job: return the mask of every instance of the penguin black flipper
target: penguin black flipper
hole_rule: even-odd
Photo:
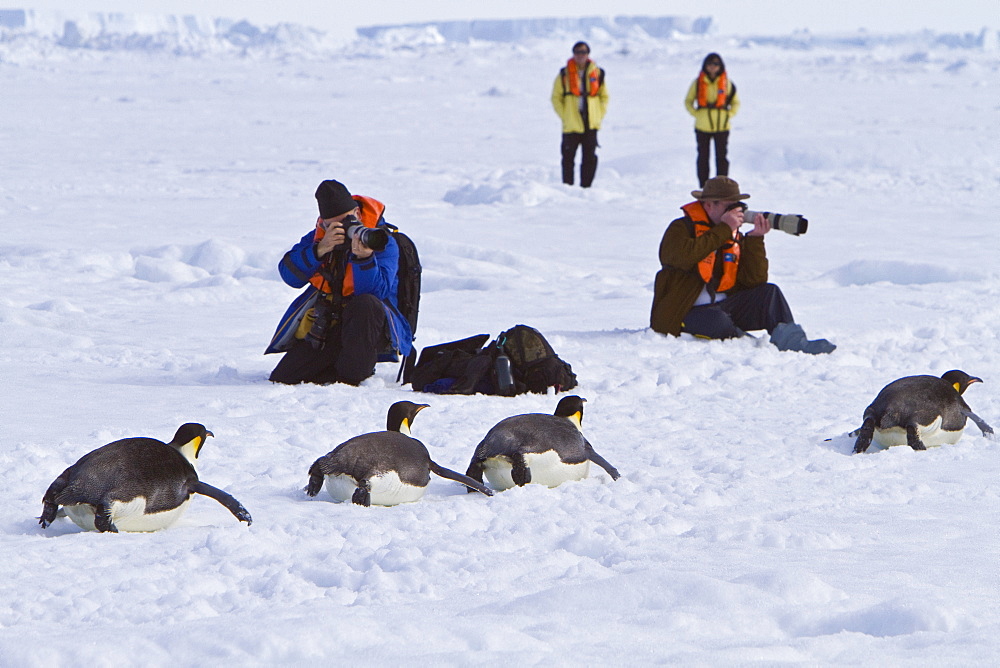
[[[439,465],[432,460],[429,461],[430,470],[438,476],[464,484],[469,491],[477,491],[488,496],[493,496],[494,492],[488,488],[481,481],[478,481],[469,476],[450,470]]]
[[[614,467],[595,451],[590,443],[584,438],[584,444],[588,459],[599,466],[606,471],[613,480],[616,480],[620,478],[620,474],[616,468]]]
[[[360,505],[364,507],[370,507],[371,503],[370,485],[367,480],[359,481],[358,486],[352,496],[352,502],[357,505]]]
[[[102,503],[95,506],[95,515],[94,520],[95,528],[100,532],[108,532],[119,533],[118,529],[111,519],[111,506],[107,503]]]
[[[984,436],[991,439],[994,435],[994,431],[993,428],[977,415],[970,410],[966,409],[963,409],[962,413],[974,422],[981,431]]]
[[[920,438],[916,424],[910,424],[906,426],[907,444],[914,450],[918,451],[927,450],[926,446]]]
[[[509,458],[512,464],[511,477],[512,481],[518,486],[523,486],[531,482],[531,472],[525,460],[523,453],[518,452],[513,454]]]
[[[240,502],[228,493],[215,487],[201,481],[197,481],[189,487],[191,492],[207,496],[216,500],[231,512],[239,521],[246,522],[248,526],[252,524],[252,519],[250,514]]]
[[[875,419],[870,416],[865,418],[861,427],[850,434],[857,436],[853,452],[856,453],[865,453],[870,446],[874,433],[875,427]]]

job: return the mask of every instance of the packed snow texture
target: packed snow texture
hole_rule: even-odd
[[[0,365],[3,369],[0,660],[4,665],[217,665],[333,663],[352,657],[366,664],[870,664],[986,665],[1000,652],[999,541],[1000,447],[971,424],[958,444],[918,453],[906,447],[853,456],[850,432],[881,387],[898,377],[960,368],[984,379],[965,394],[975,413],[1000,427],[1000,297],[995,203],[1000,177],[996,33],[859,37],[773,36],[765,40],[698,34],[668,37],[600,32],[499,42],[371,38],[317,51],[294,36],[278,48],[233,42],[234,24],[161,18],[141,32],[141,17],[119,17],[118,33],[75,17],[76,40],[63,22],[47,33],[4,12],[0,49],[0,230]],[[423,396],[395,383],[396,366],[384,363],[364,386],[274,386],[265,379],[278,358],[261,354],[294,291],[277,277],[278,259],[315,221],[314,187],[328,177],[387,203],[386,218],[417,240],[425,266],[419,347],[525,323],[539,328],[579,376],[588,439],[623,475],[616,483],[595,466],[585,481],[513,489],[488,498],[436,477],[421,502],[384,509],[341,504],[303,494],[310,463],[353,435],[383,428],[387,406],[403,398],[427,402],[412,428],[439,464],[463,472],[478,441],[500,418],[554,410],[557,396]],[[694,136],[682,99],[708,51],[722,52],[744,103],[731,137],[732,172],[756,208],[805,214],[808,235],[767,235],[771,272],[807,333],[839,344],[829,357],[777,352],[765,338],[717,342],[659,336],[647,328],[659,239],[695,186]],[[66,519],[40,529],[41,496],[54,477],[88,451],[126,435],[168,439],[187,420],[214,431],[198,460],[201,478],[237,497],[254,516],[249,529],[212,500],[198,496],[177,526],[154,534],[86,534]],[[563,186],[559,173],[559,123],[548,102],[554,76],[580,36],[606,71],[611,100],[593,189]],[[181,36],[224,36],[225,49]]]

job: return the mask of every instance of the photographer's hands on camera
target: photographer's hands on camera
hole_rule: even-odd
[[[346,242],[346,234],[343,222],[332,219],[325,221],[319,218],[318,222],[324,225],[325,235],[316,243],[316,251],[317,257],[322,258],[334,250],[344,247]],[[373,254],[373,250],[362,243],[358,236],[354,236],[350,241],[351,251],[354,256],[359,259],[367,259]]]
[[[729,207],[721,217],[721,222],[727,225],[733,231],[734,237],[739,228],[744,224],[753,224],[753,229],[746,233],[745,236],[762,236],[768,233],[772,229],[769,221],[761,212],[751,212],[753,216],[752,220],[745,220],[746,206],[742,203],[737,203]]]

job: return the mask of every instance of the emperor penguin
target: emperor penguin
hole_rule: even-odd
[[[194,464],[207,437],[215,435],[199,423],[187,423],[180,426],[169,443],[146,437],[127,438],[107,444],[85,455],[61,474],[49,487],[43,496],[43,510],[38,522],[44,529],[56,519],[60,505],[68,517],[82,529],[104,532],[149,532],[169,527],[182,516],[194,494],[201,494],[216,500],[228,509],[237,519],[250,525],[252,520],[248,511],[231,495],[199,480]]]
[[[602,468],[616,481],[620,476],[619,472],[594,450],[582,433],[583,404],[587,400],[575,395],[570,395],[560,400],[553,415],[543,414],[523,414],[506,418],[495,425],[477,446],[466,475],[481,482],[484,474],[493,488],[502,491],[517,486],[534,483],[555,487],[564,482],[586,478],[589,472],[589,463],[593,462]]]
[[[991,436],[994,430],[970,409],[962,395],[969,386],[982,380],[957,369],[948,371],[941,376],[919,375],[900,378],[886,385],[864,412],[862,426],[850,434],[857,437],[854,448],[854,453],[865,453],[873,439],[883,447],[908,445],[915,450],[925,450],[929,446],[956,443],[963,433],[967,418],[971,418],[985,436]]]
[[[324,485],[332,498],[338,502],[350,501],[361,506],[390,506],[417,501],[423,497],[432,472],[439,476],[465,484],[470,489],[492,497],[493,492],[481,483],[457,472],[445,468],[432,461],[425,446],[410,435],[410,427],[417,413],[429,406],[402,400],[393,404],[387,412],[386,431],[363,434],[352,438],[339,445],[332,451],[316,460],[310,468],[306,493],[314,498]]]

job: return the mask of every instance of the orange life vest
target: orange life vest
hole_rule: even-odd
[[[374,228],[380,220],[385,209],[385,205],[377,200],[369,197],[356,195],[352,198],[357,202],[360,208],[360,222],[367,227]],[[353,268],[351,263],[347,263],[342,286],[342,296],[352,295],[354,290]],[[321,274],[317,273],[310,278],[310,283],[319,290],[326,293],[332,292],[329,283]],[[325,228],[318,221],[313,241],[319,242],[325,235]]]
[[[569,81],[564,80],[564,90],[568,90],[571,95],[578,96],[582,95],[581,88],[581,77],[574,58],[570,58],[565,69],[566,77]],[[601,83],[600,80],[600,69],[595,65],[587,75],[588,90],[587,95],[592,97],[598,95]],[[589,67],[594,62],[588,59],[585,67]]]
[[[740,256],[740,242],[743,234],[737,232],[736,237],[721,248],[721,272],[719,276],[717,285],[713,285],[716,274],[716,264],[718,251],[712,251],[698,263],[698,272],[706,284],[715,292],[726,292],[735,286]],[[695,201],[680,207],[694,224],[694,237],[699,237],[715,226],[710,221],[700,201]]]
[[[710,80],[705,72],[702,72],[698,78],[697,89],[697,99],[699,108],[712,108],[721,109],[728,108],[727,94],[728,90],[728,80],[725,70],[716,77],[714,82]],[[710,87],[715,87],[717,91],[717,96],[714,103],[708,103],[708,91]]]

